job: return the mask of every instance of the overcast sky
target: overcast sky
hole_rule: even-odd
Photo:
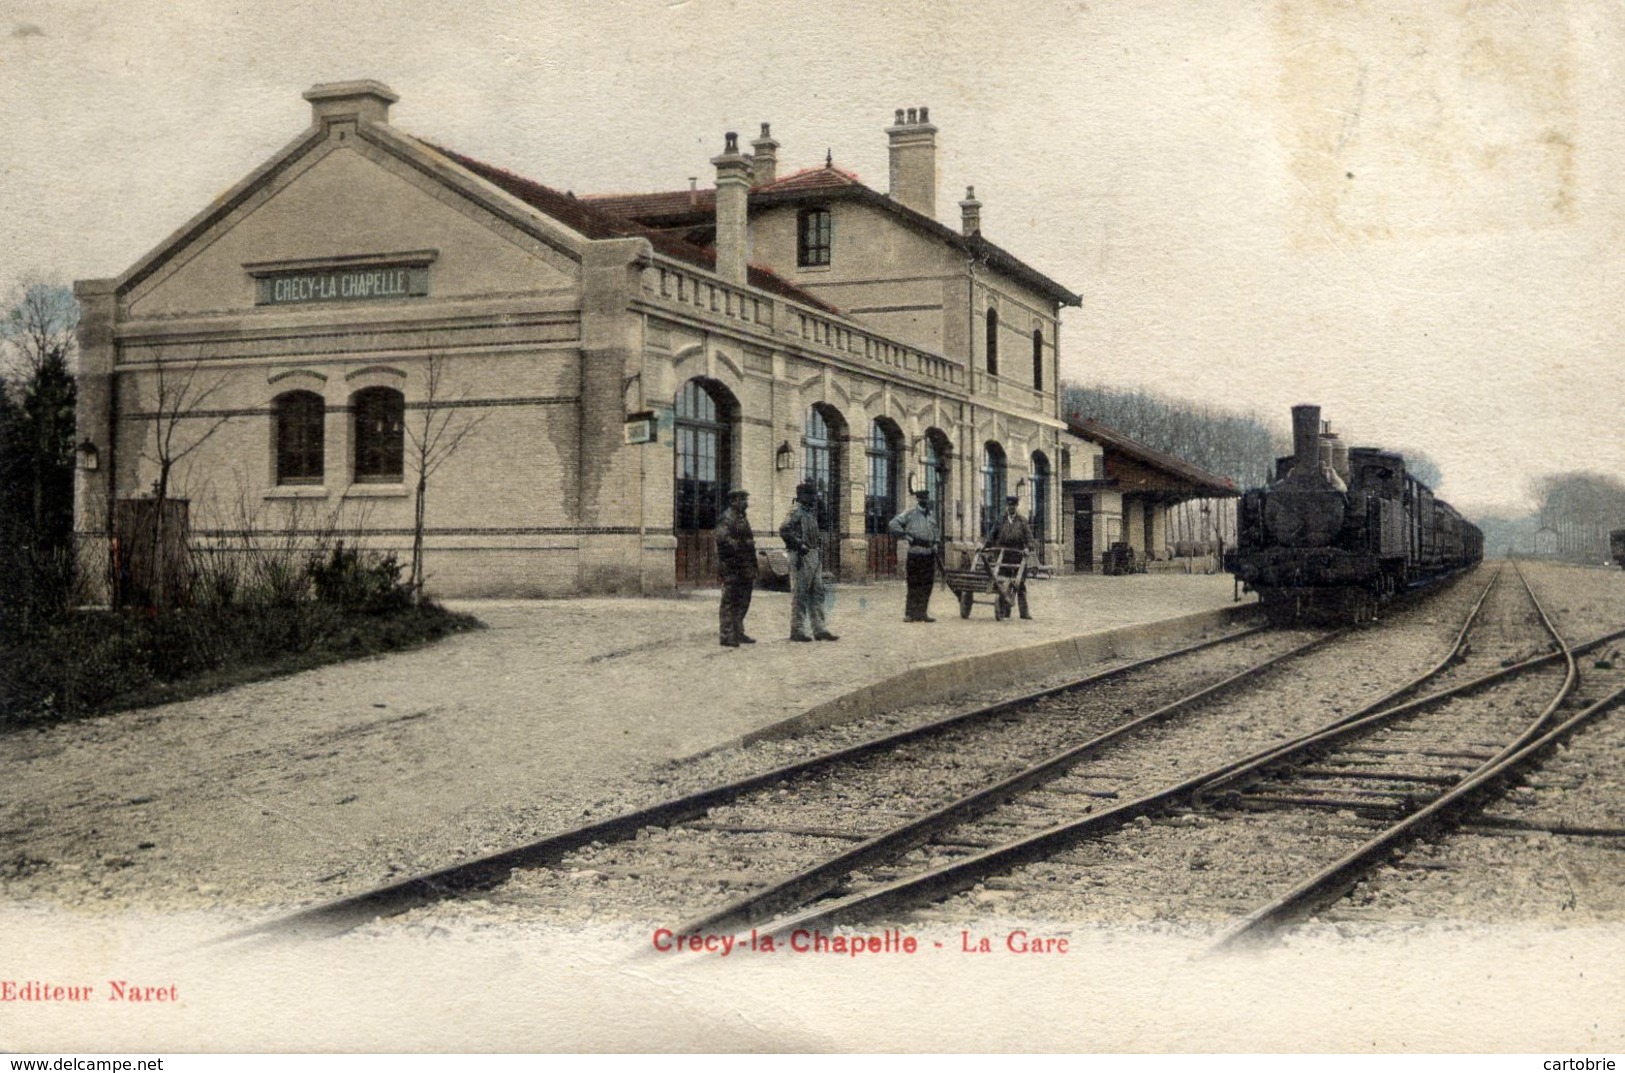
[[[1620,340],[1625,166],[1625,12],[1618,3],[1302,0],[1247,2],[756,3],[685,0],[469,3],[10,2],[0,34],[0,289],[33,275],[62,280],[116,275],[298,134],[310,117],[300,92],[317,82],[376,77],[401,95],[391,120],[404,130],[577,193],[682,188],[721,149],[722,133],[772,122],[783,172],[833,159],[884,190],[887,127],[894,108],[927,105],[939,130],[939,217],[955,226],[966,184],[976,185],[986,235],[1085,297],[1062,327],[1063,376],[1150,389],[1284,418],[1291,403],[1314,400],[1354,443],[1427,450],[1445,473],[1440,493],[1468,511],[1523,506],[1532,476],[1579,467],[1625,476]]]

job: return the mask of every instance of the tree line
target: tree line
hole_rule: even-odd
[[[76,390],[72,368],[79,314],[78,303],[66,289],[38,283],[23,288],[0,323],[0,630],[25,629],[71,602],[73,591],[73,477]]]
[[[1093,419],[1149,447],[1192,463],[1235,482],[1238,488],[1262,486],[1273,474],[1275,456],[1290,451],[1290,435],[1254,413],[1238,413],[1207,403],[1194,403],[1142,390],[1121,389],[1099,384],[1063,384],[1063,410],[1076,421]]]
[[[1498,554],[1551,556],[1577,562],[1601,563],[1609,558],[1609,531],[1625,527],[1625,482],[1611,475],[1587,471],[1568,471],[1536,477],[1530,484],[1530,493],[1537,505],[1533,513],[1520,517],[1490,517],[1477,520],[1485,535],[1487,553]]]

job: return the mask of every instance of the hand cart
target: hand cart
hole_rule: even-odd
[[[985,546],[976,550],[969,569],[944,571],[945,584],[958,599],[961,618],[968,618],[975,602],[993,603],[996,621],[1009,618],[1015,599],[1016,589],[1026,580],[1027,554],[1023,549]],[[980,595],[990,597],[985,601],[979,600]]]

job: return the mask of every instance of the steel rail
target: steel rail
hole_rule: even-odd
[[[1577,686],[1579,674],[1572,649],[1562,637],[1523,574],[1513,565],[1547,631],[1557,643],[1566,666],[1563,682],[1540,713],[1506,745],[1461,778],[1449,791],[1389,826],[1359,846],[1289,890],[1256,909],[1226,929],[1213,944],[1213,950],[1223,950],[1306,911],[1318,900],[1340,894],[1373,860],[1385,854],[1419,828],[1462,802],[1491,780],[1504,773],[1515,757],[1524,756],[1526,748],[1541,737],[1552,717]]]
[[[671,826],[701,816],[713,808],[780,781],[855,760],[955,729],[971,726],[1020,707],[1115,680],[1168,661],[1254,636],[1271,628],[1260,625],[1132,661],[1064,683],[878,737],[546,837],[539,840],[286,914],[212,940],[219,944],[283,931],[314,938],[339,934],[383,915],[391,915],[502,883],[514,869],[551,865],[567,854],[595,842],[606,843],[629,840],[644,828]]]
[[[1257,756],[1279,757],[1281,750],[1274,746],[1256,755],[1245,757],[1101,812],[1053,826],[913,876],[903,877],[758,928],[766,934],[779,934],[801,928],[832,924],[897,906],[911,905],[925,898],[940,898],[968,888],[992,874],[1041,857],[1116,828],[1141,816],[1165,810],[1185,802],[1194,791],[1237,768],[1252,765]],[[1563,654],[1555,653],[1522,662],[1413,700],[1396,708],[1374,712],[1358,711],[1308,736],[1317,741],[1331,735],[1351,735],[1377,722],[1394,719],[1563,658]],[[1625,630],[1619,630],[1571,648],[1570,657],[1625,637]]]
[[[1065,770],[1119,738],[1256,679],[1262,671],[1311,651],[1346,633],[1338,629],[1254,665],[1044,759],[1017,773],[905,822],[760,891],[753,893],[678,928],[682,935],[713,930],[809,900],[834,887],[845,874],[922,844],[935,834],[993,810],[1010,797],[1063,774]]]

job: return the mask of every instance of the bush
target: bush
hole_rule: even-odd
[[[318,600],[346,611],[376,614],[404,608],[411,604],[411,589],[400,580],[401,566],[394,555],[363,554],[355,549],[346,549],[340,541],[324,564],[318,559],[307,568]]]
[[[79,611],[31,632],[0,635],[0,730],[178,699],[279,673],[409,647],[479,624],[469,616],[452,614],[427,601],[417,608],[400,601],[393,610],[345,609],[316,600],[276,606],[191,606],[153,615],[142,611]]]

